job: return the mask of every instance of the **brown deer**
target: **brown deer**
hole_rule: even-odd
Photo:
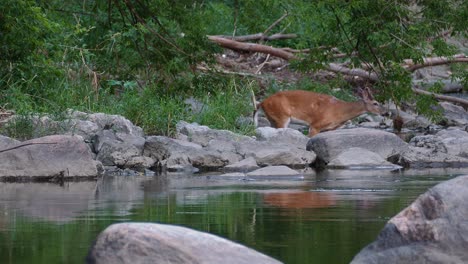
[[[333,130],[339,127],[349,120],[367,112],[381,115],[382,111],[380,104],[376,101],[371,99],[370,93],[366,93],[362,92],[363,100],[355,102],[346,102],[329,95],[300,90],[293,90],[291,91],[283,91],[275,93],[256,106],[254,113],[254,125],[258,126],[258,110],[262,109],[272,126],[276,128],[286,128],[292,119],[300,120],[306,122],[309,126],[309,138],[323,131]]]

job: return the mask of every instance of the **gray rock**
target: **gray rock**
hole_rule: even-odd
[[[448,125],[463,126],[464,126],[468,125],[468,113],[463,107],[455,105],[451,103],[447,102],[442,102],[438,104],[444,109],[444,117],[447,119]]]
[[[401,166],[393,164],[389,162],[384,159],[379,155],[371,151],[365,149],[352,147],[344,151],[338,155],[327,164],[327,168],[344,169],[388,169],[393,170],[402,168]]]
[[[400,165],[406,168],[439,168],[458,167],[456,168],[464,167],[468,167],[468,159],[461,157],[452,155],[438,151],[434,151],[434,149],[421,147],[416,147],[410,146],[408,149],[400,153],[396,154],[388,159],[392,163]]]
[[[92,140],[94,150],[97,154],[96,159],[102,162],[103,165],[108,166],[117,166],[120,168],[128,168],[142,171],[146,168],[152,167],[155,161],[151,158],[142,156],[145,142],[145,138],[129,134],[121,133],[116,133],[114,130],[107,129],[98,131]]]
[[[190,124],[183,121],[179,121],[176,126],[178,134],[182,134],[178,136],[180,137],[187,138],[188,141],[196,143],[204,147],[208,145],[211,140],[227,141],[240,142],[252,142],[255,140],[250,137],[237,134],[227,130],[221,130],[211,129],[206,126],[202,126],[195,123]]]
[[[299,148],[305,149],[305,147],[309,139],[309,138],[300,132],[296,130],[288,128],[283,128],[277,129],[270,127],[260,127],[256,129],[256,136],[258,141],[267,141],[271,143],[278,143],[290,145],[295,146]]]
[[[160,167],[163,168],[178,170],[182,167],[192,166],[199,169],[212,170],[223,167],[228,164],[239,161],[239,156],[236,155],[232,158],[235,160],[228,160],[229,156],[222,153],[216,150],[210,150],[204,149],[201,145],[194,143],[176,139],[169,138],[161,136],[152,136],[147,138],[144,149],[144,155],[152,158],[157,161]]]
[[[1,135],[0,136],[0,150],[6,149],[12,147],[21,143],[20,141],[13,139],[12,138]]]
[[[317,155],[317,166],[322,166],[327,164],[347,149],[355,147],[368,150],[379,155],[384,159],[387,159],[391,156],[402,152],[408,149],[408,145],[396,135],[388,132],[378,130],[361,128],[357,128],[353,129],[343,129],[330,131],[318,134],[310,139],[307,145],[307,150],[313,150]]]
[[[354,257],[351,264],[396,263],[404,264],[423,263],[431,264],[440,263],[468,263],[468,224],[466,220],[468,215],[468,207],[465,203],[468,199],[468,176],[460,176],[454,179],[439,184],[417,198],[412,204],[390,220],[381,232],[377,240],[366,247]]]
[[[315,153],[298,148],[292,145],[264,142],[260,141],[246,144],[237,144],[237,153],[246,158],[253,157],[259,166],[284,165],[295,168],[303,168],[308,166],[315,161],[316,157]]]
[[[79,136],[53,135],[31,140],[20,143],[21,147],[0,153],[0,175],[3,179],[12,180],[23,178],[40,180],[41,179],[49,179],[55,177],[65,178],[72,177],[97,177],[100,173],[101,164],[95,161],[88,145],[83,142],[83,138]]]
[[[410,145],[428,150],[429,150],[433,153],[442,153],[454,156],[467,157],[468,159],[468,132],[458,129],[450,129],[446,130],[442,130],[438,132],[434,135],[428,135],[416,136],[411,139],[409,143]]]
[[[233,164],[228,165],[224,167],[224,172],[247,172],[258,169],[259,167],[257,164],[256,160],[252,157],[249,157]]]
[[[269,166],[267,167],[261,168],[253,171],[246,174],[248,177],[281,177],[286,176],[284,177],[293,176],[301,176],[302,174],[295,170],[288,168],[290,167],[284,166]]]
[[[142,128],[136,126],[123,116],[117,115],[110,115],[102,113],[96,113],[88,115],[86,120],[90,121],[97,124],[100,129],[111,129],[117,133],[122,133],[137,136],[143,137],[144,135]]]
[[[123,223],[111,225],[107,228],[98,236],[97,240],[90,250],[87,259],[87,263],[105,264],[134,263],[151,263],[194,264],[198,263],[249,264],[256,263],[260,264],[275,263],[281,262],[241,245],[213,235],[178,226],[147,223]]]

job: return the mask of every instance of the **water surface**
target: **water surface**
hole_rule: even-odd
[[[273,178],[249,180],[241,180],[233,178],[223,178],[217,175],[163,175],[152,177],[106,177],[96,182],[68,182],[63,186],[45,183],[0,183],[0,263],[83,263],[88,249],[98,234],[112,223],[125,222],[150,222],[174,224],[212,233],[243,244],[287,263],[348,263],[360,249],[375,239],[381,229],[390,218],[435,184],[462,174],[468,174],[467,170],[439,170],[397,172],[377,171],[326,171],[319,174],[309,173],[303,178]]]

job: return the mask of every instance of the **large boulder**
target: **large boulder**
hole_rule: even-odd
[[[395,134],[379,130],[362,128],[356,128],[354,129],[341,129],[320,133],[309,140],[307,144],[307,150],[316,152],[317,158],[317,166],[321,167],[327,164],[332,160],[336,159],[340,154],[351,148],[358,148],[367,150],[375,153],[379,155],[385,160],[393,155],[400,153],[408,149],[407,143],[406,143],[397,136]]]
[[[468,221],[468,207],[465,203],[468,199],[468,176],[460,176],[454,179],[439,184],[417,198],[412,204],[390,220],[381,232],[376,241],[367,246],[353,259],[352,264],[393,263],[405,264],[422,263],[432,264],[439,263],[468,263]]]
[[[234,264],[244,264],[259,263],[257,264],[282,263],[274,259],[241,245],[227,240],[217,236],[183,227],[169,225],[146,223],[123,223],[112,225],[104,230],[98,237],[95,243],[90,250],[87,259],[87,263],[104,264],[154,263],[191,264],[213,263]]]
[[[13,180],[23,178],[38,180],[58,177],[61,179],[71,177],[94,177],[99,175],[101,166],[100,163],[95,161],[88,145],[84,142],[82,137],[78,136],[56,135],[52,136],[48,136],[10,145],[9,150],[0,152],[0,176],[5,180]]]

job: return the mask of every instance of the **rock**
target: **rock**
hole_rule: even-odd
[[[449,130],[443,130],[438,132],[434,135],[428,135],[416,136],[411,139],[409,143],[410,147],[409,149],[390,158],[393,162],[401,165],[405,167],[418,168],[451,167],[468,167],[468,133],[462,130],[456,129]]]
[[[122,223],[120,224],[114,224],[105,229],[98,237],[95,243],[90,250],[87,259],[87,263],[105,264],[134,263],[170,263],[174,264],[193,263],[222,263],[224,264],[281,263],[276,260],[246,247],[217,236],[178,226],[147,223]]]
[[[449,72],[451,71],[449,65],[441,65],[439,66],[427,67],[416,70],[413,75],[414,75],[416,80],[420,79],[429,80],[435,80],[433,79],[439,80],[440,78],[445,79],[451,78]]]
[[[294,168],[305,168],[315,161],[316,157],[315,153],[298,148],[292,145],[284,144],[276,144],[267,142],[263,142],[256,142],[244,144],[238,144],[236,152],[246,158],[253,157],[259,166],[285,165]]]
[[[227,141],[242,142],[252,142],[255,140],[250,137],[237,134],[227,130],[221,130],[211,129],[206,126],[202,126],[195,123],[190,124],[183,121],[179,121],[176,126],[177,131],[180,135],[177,137],[186,137],[188,141],[198,144],[204,147],[208,145],[211,140]]]
[[[256,160],[252,157],[249,157],[233,164],[225,166],[224,168],[224,172],[247,172],[258,169],[259,167],[257,164]]]
[[[464,126],[468,125],[468,113],[463,107],[455,105],[451,103],[447,102],[440,102],[439,105],[443,108],[444,112],[444,116],[447,120],[447,125],[456,126]]]
[[[80,112],[72,112],[72,116],[77,117],[85,118],[84,120],[90,121],[96,124],[101,129],[111,129],[117,133],[120,133],[143,137],[144,135],[142,128],[134,125],[134,124],[124,117],[119,115],[112,115],[101,113],[96,113],[87,115]]]
[[[187,105],[188,111],[195,115],[195,114],[199,114],[208,109],[208,106],[193,97],[191,97],[186,99],[185,98],[184,103]]]
[[[79,136],[55,135],[43,137],[23,142],[15,146],[25,145],[21,147],[0,153],[0,176],[5,180],[13,180],[21,178],[36,180],[47,180],[55,177],[61,180],[71,177],[85,177],[87,178],[99,176],[100,172],[101,164],[95,161],[88,145],[83,142],[83,138]]]
[[[309,139],[309,138],[300,132],[296,130],[288,128],[283,128],[277,129],[270,127],[260,127],[256,129],[256,136],[258,141],[267,141],[270,143],[278,143],[290,145],[295,146],[299,148],[305,149],[305,147]]]
[[[201,145],[194,143],[176,139],[169,138],[161,136],[152,136],[147,138],[144,149],[144,155],[152,158],[158,162],[160,167],[169,169],[174,168],[174,170],[178,170],[182,167],[192,166],[196,168],[207,170],[214,170],[223,167],[228,164],[236,162],[240,159],[237,155],[235,160],[227,160],[226,155],[222,155],[219,151],[204,149]]]
[[[417,198],[412,204],[390,220],[381,232],[376,241],[366,247],[354,257],[351,264],[394,263],[407,264],[418,263],[468,263],[468,224],[466,220],[468,215],[468,207],[465,203],[468,199],[468,176],[459,176],[459,177],[439,184]]]
[[[416,129],[423,129],[427,127],[433,123],[425,117],[423,116],[414,116],[410,118],[405,120],[405,118],[403,118],[403,127],[409,129],[415,130]]]
[[[267,167],[261,168],[253,171],[246,174],[248,178],[249,177],[276,177],[281,176],[279,177],[288,176],[301,176],[301,173],[300,173],[295,170],[288,168],[290,167],[284,166],[269,166]]]
[[[142,156],[145,142],[145,138],[134,135],[122,133],[117,133],[113,130],[109,129],[104,129],[96,133],[92,139],[94,151],[97,153],[96,159],[102,162],[106,166],[117,166],[120,168],[126,168],[135,169],[141,171],[154,165],[155,161],[151,158]]]
[[[445,149],[445,153],[452,155],[457,156],[468,158],[468,132],[462,130],[456,129],[450,130],[443,130],[437,133],[435,136],[441,138],[441,144]]]
[[[365,149],[352,147],[344,151],[338,155],[327,164],[327,168],[338,169],[388,169],[393,170],[402,168],[401,166],[395,165],[383,159],[380,155]]]
[[[12,147],[21,143],[20,141],[14,139],[1,135],[0,136],[0,150],[6,149]]]
[[[372,129],[356,128],[354,129],[340,129],[321,133],[311,138],[307,144],[307,150],[311,150],[315,152],[317,156],[317,162],[316,166],[320,167],[325,165],[349,148],[357,147],[363,149],[373,152],[379,155],[384,159],[386,159],[393,155],[400,153],[408,149],[408,145],[395,134],[383,131]]]
[[[396,154],[387,159],[391,162],[400,165],[406,168],[413,168],[417,169],[426,168],[446,168],[453,167],[455,168],[468,167],[468,159],[463,157],[455,156],[448,154],[440,152],[434,151],[428,148],[410,146],[407,150],[403,151],[402,153]]]

